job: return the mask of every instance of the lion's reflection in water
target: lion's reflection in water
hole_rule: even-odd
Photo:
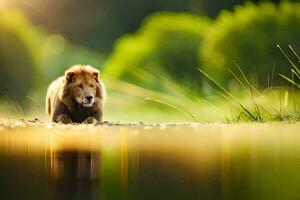
[[[50,152],[48,163],[48,181],[50,187],[49,196],[52,199],[73,199],[77,198],[92,199],[100,198],[101,178],[101,152],[77,151],[68,150],[62,151],[56,151]]]
[[[100,152],[90,152],[68,151],[60,151],[58,152],[52,152],[50,158],[50,162],[51,176],[53,179],[60,180],[84,179],[96,180],[100,178],[101,163],[100,162]]]

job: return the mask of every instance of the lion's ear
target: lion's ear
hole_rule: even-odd
[[[95,82],[99,82],[100,71],[99,70],[95,70],[93,73],[93,78],[97,81]]]
[[[70,83],[75,81],[76,79],[76,73],[72,71],[66,71],[65,76],[67,82]]]

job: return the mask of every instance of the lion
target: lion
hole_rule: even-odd
[[[54,122],[67,124],[68,123],[92,123],[94,124],[102,122],[103,118],[103,110],[105,94],[105,88],[103,82],[99,79],[100,71],[88,65],[75,65],[66,70],[64,76],[59,77],[50,84],[47,91],[46,102],[46,109],[51,121]]]

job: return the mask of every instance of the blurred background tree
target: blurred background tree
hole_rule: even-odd
[[[300,27],[300,4],[288,3],[284,3],[279,6],[269,3],[257,5],[249,3],[244,6],[237,6],[234,12],[224,12],[217,18],[213,27],[205,36],[203,44],[200,48],[200,54],[206,71],[223,84],[227,85],[235,78],[225,69],[228,68],[236,74],[240,74],[234,62],[238,64],[246,74],[246,76],[252,78],[252,83],[256,83],[257,86],[267,87],[282,84],[282,79],[276,75],[279,73],[290,75],[290,68],[282,54],[276,46],[279,45],[287,51],[289,44],[299,50],[300,44],[300,29],[296,27]],[[290,55],[291,58],[295,56]]]
[[[33,85],[38,75],[38,65],[40,64],[41,58],[40,46],[42,41],[42,34],[27,21],[22,13],[18,11],[12,11],[8,12],[1,12],[0,15],[0,64],[0,94],[1,98],[12,98],[22,99],[33,89]]]
[[[150,79],[144,79],[143,73],[151,72],[154,73],[164,73],[169,74],[179,83],[191,88],[200,88],[201,82],[196,68],[200,65],[197,52],[205,32],[209,26],[209,20],[205,18],[185,13],[179,13],[164,12],[154,14],[147,18],[139,30],[134,34],[125,36],[116,43],[114,52],[108,61],[105,67],[105,71],[112,76],[117,77],[135,83],[144,83]],[[159,79],[153,79],[147,86],[151,88],[163,88],[159,83]]]
[[[127,33],[133,32],[138,28],[145,17],[154,12],[161,11],[179,11],[190,12],[196,14],[205,15],[214,18],[224,9],[232,10],[236,5],[243,4],[245,0],[183,0],[153,0],[149,1],[131,0],[58,0],[10,0],[11,4],[23,9],[34,24],[41,26],[46,29],[49,33],[58,33],[68,38],[71,42],[90,47],[91,48],[107,52],[112,50],[112,45],[116,39]],[[251,0],[256,3],[265,1],[266,0]],[[277,4],[280,0],[271,0]]]

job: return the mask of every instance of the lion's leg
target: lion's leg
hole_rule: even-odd
[[[98,120],[93,117],[89,117],[87,118],[82,122],[85,124],[97,124],[98,122]]]
[[[67,124],[72,123],[72,122],[71,118],[67,115],[66,114],[62,114],[57,116],[55,121],[59,123]]]

